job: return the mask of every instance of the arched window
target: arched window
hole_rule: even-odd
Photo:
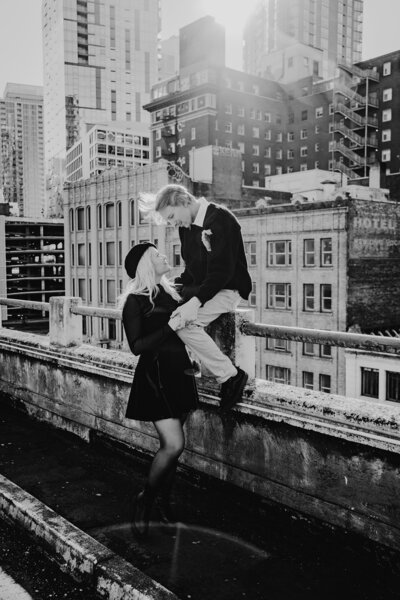
[[[113,203],[107,203],[105,206],[105,226],[106,228],[110,228],[115,226],[115,207]]]

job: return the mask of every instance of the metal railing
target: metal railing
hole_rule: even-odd
[[[242,334],[248,336],[283,339],[301,342],[308,342],[348,348],[353,348],[378,351],[387,351],[391,349],[392,353],[400,354],[400,337],[395,337],[346,332],[332,331],[256,323],[244,320],[239,328]],[[71,313],[78,315],[105,318],[110,318],[120,320],[122,316],[122,310],[79,305],[71,307]],[[6,298],[0,298],[0,305],[19,306],[49,312],[51,303],[19,300],[13,300]]]

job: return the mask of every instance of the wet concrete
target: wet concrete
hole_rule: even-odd
[[[399,600],[400,556],[353,534],[328,527],[216,480],[180,470],[173,501],[181,523],[172,527],[161,526],[155,509],[149,539],[140,542],[132,536],[129,523],[133,495],[142,487],[148,467],[148,458],[128,452],[120,446],[113,446],[96,435],[90,445],[73,436],[37,422],[10,408],[8,398],[0,398],[0,472],[63,516],[183,598],[195,600],[235,600],[246,597],[255,600],[281,600],[333,598],[368,600]]]

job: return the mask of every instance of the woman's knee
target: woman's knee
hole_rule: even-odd
[[[184,440],[183,436],[176,436],[168,439],[164,441],[164,450],[172,457],[178,458],[182,453],[184,449]]]

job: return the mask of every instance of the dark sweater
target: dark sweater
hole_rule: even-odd
[[[244,299],[248,299],[252,286],[250,276],[248,272],[240,226],[234,215],[225,207],[210,203],[207,209],[204,220],[203,227],[192,225],[190,229],[186,228],[179,228],[182,258],[185,262],[185,271],[176,279],[176,283],[184,285],[182,294],[185,300],[196,295],[202,305],[213,297],[222,289],[228,289],[237,290]],[[202,241],[202,231],[211,230],[210,241],[211,251],[208,251]]]

